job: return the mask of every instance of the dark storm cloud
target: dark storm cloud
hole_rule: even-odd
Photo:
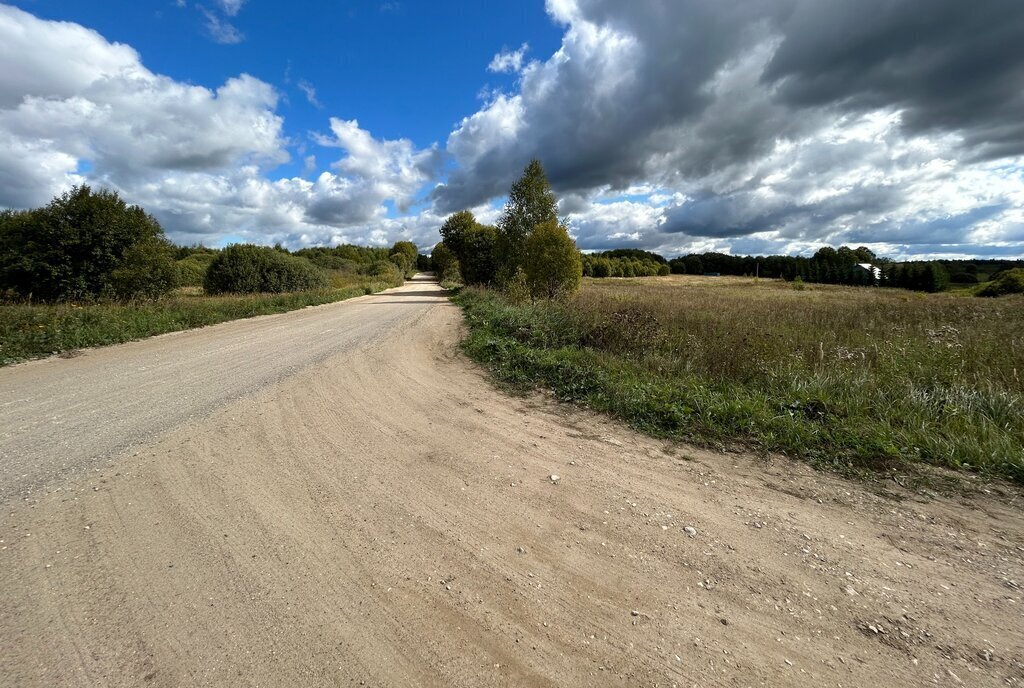
[[[995,217],[1008,210],[1004,204],[974,208],[967,212],[923,220],[913,220],[901,223],[880,223],[859,228],[844,234],[844,240],[851,243],[874,243],[878,242],[897,243],[906,245],[959,243],[963,238],[965,230],[982,221]]]
[[[445,187],[439,188],[435,196],[444,210],[477,204],[504,190],[531,157],[541,157],[555,186],[562,192],[588,189],[608,184],[622,188],[645,173],[650,159],[661,147],[654,135],[700,114],[714,99],[700,89],[723,64],[737,54],[741,45],[758,41],[762,32],[757,26],[739,24],[737,18],[709,3],[688,3],[684,14],[672,3],[627,5],[617,2],[589,2],[583,10],[587,17],[574,23],[582,28],[570,29],[563,46],[564,54],[526,71],[521,79],[522,115],[514,145],[494,147],[492,138],[472,142],[471,165],[456,172]]]
[[[813,239],[821,234],[822,228],[832,227],[837,220],[861,215],[870,217],[898,203],[901,196],[897,189],[887,186],[862,186],[854,187],[841,194],[815,202],[799,203],[783,196],[768,202],[753,192],[719,195],[709,192],[668,210],[662,231],[669,234],[678,233],[692,237],[713,238],[741,237],[771,231],[778,232],[780,236],[794,240]]]
[[[560,53],[525,70],[518,93],[467,118],[448,140],[459,167],[433,196],[441,213],[478,204],[503,193],[531,157],[541,158],[557,191],[580,199],[601,188],[622,189],[634,183],[650,183],[685,192],[692,201],[669,211],[657,232],[715,239],[774,231],[793,239],[817,240],[836,233],[836,222],[870,228],[892,215],[927,208],[907,183],[907,170],[925,169],[931,159],[953,160],[955,167],[947,176],[987,159],[1024,154],[1024,2],[1017,0],[756,0],[747,3],[677,0],[625,3],[615,0],[561,0],[547,4],[552,15],[568,27]],[[839,134],[873,112],[901,112],[888,133],[848,140]],[[964,222],[938,231],[964,234],[976,219],[970,213],[952,213]],[[794,144],[799,161],[792,165],[778,152],[785,141]],[[913,136],[942,137],[934,146],[906,146]],[[765,179],[782,175],[769,194],[757,193]],[[596,234],[587,236],[593,248],[606,242]],[[618,234],[630,235],[630,227],[618,227]]]
[[[763,80],[779,84],[781,100],[796,108],[834,104],[847,108],[903,107],[904,125],[909,131],[950,131],[962,133],[968,145],[980,147],[983,154],[998,156],[1024,153],[1024,4],[1016,0],[986,0],[977,3],[960,0],[804,0],[778,26],[785,37],[765,71]]]

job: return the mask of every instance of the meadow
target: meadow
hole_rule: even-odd
[[[453,298],[464,308],[471,331],[464,349],[511,387],[549,389],[561,397],[612,414],[649,433],[707,446],[745,448],[780,453],[847,470],[907,470],[919,462],[1024,482],[1024,297],[982,299],[890,289],[817,285],[728,277],[673,276],[638,279],[585,280],[582,289],[566,301],[514,302],[494,291],[467,287]]]
[[[374,276],[330,271],[331,288],[311,291],[270,294],[250,294],[206,295],[197,287],[180,288],[162,298],[132,301],[63,302],[39,304],[20,302],[0,302],[0,365],[7,365],[29,359],[90,347],[121,343],[159,334],[206,326],[230,320],[277,313],[339,301],[380,291],[401,284],[403,278],[397,272]]]

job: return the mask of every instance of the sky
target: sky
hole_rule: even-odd
[[[156,216],[171,239],[181,244],[387,245],[409,239],[429,251],[447,214],[470,208],[482,222],[496,222],[509,187],[532,157],[542,160],[559,200],[559,212],[583,251],[638,247],[671,256],[692,252],[809,254],[822,245],[864,245],[891,257],[1024,257],[1024,4],[1018,0],[656,0],[520,0],[516,2],[447,2],[443,0],[102,0],[19,0],[0,5],[0,207],[33,208],[77,184],[111,188]]]

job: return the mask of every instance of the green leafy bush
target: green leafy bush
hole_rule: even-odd
[[[179,272],[173,257],[176,247],[163,237],[153,237],[135,243],[127,249],[119,265],[110,274],[109,283],[111,294],[120,299],[145,298],[156,298],[171,291],[178,285]]]
[[[977,293],[978,296],[987,297],[994,297],[1024,293],[1024,269],[1017,268],[1005,271],[1001,273],[990,283],[981,288]]]
[[[202,287],[207,269],[216,257],[217,253],[212,252],[206,253],[195,253],[176,261],[177,277],[178,286],[189,287]]]
[[[159,296],[175,287],[174,253],[168,246],[159,223],[138,206],[129,206],[115,192],[104,190],[94,192],[87,186],[79,186],[54,199],[45,207],[29,211],[5,211],[0,214],[0,290],[9,291],[20,297],[43,301],[64,301],[89,300],[106,296],[127,298]]]
[[[582,274],[582,258],[574,242],[565,228],[553,220],[537,225],[529,235],[526,244],[525,271],[526,281],[533,298],[564,298],[576,291],[580,285]]]
[[[414,243],[407,241],[400,241],[395,243],[389,255],[389,260],[396,265],[405,278],[411,278],[415,273],[417,269],[418,255],[418,249]]]
[[[327,274],[308,260],[266,247],[240,244],[227,247],[211,262],[204,279],[204,290],[210,294],[235,293],[280,293],[327,289],[331,285]]]

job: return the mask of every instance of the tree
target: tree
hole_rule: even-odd
[[[55,198],[46,207],[27,212],[5,213],[0,217],[0,289],[9,289],[22,296],[51,301],[89,299],[107,295],[130,297],[141,295],[156,296],[174,287],[174,280],[165,279],[169,270],[173,271],[174,253],[162,250],[165,235],[158,222],[140,207],[127,205],[116,192],[104,190],[95,192],[83,184]],[[126,275],[133,270],[130,263],[147,265],[155,271],[153,284],[146,283],[144,271],[135,270],[135,276],[129,279]],[[121,280],[116,291],[111,276],[120,269]],[[129,283],[137,286],[135,291],[125,292]]]
[[[695,255],[689,255],[684,258],[684,263],[687,274],[698,275],[703,275],[705,271],[703,262],[699,256]]]
[[[418,249],[414,243],[407,241],[399,241],[394,244],[389,255],[389,260],[397,266],[405,278],[412,277],[416,269],[418,253]]]
[[[949,274],[945,267],[937,262],[930,262],[925,265],[923,272],[923,290],[931,293],[936,293],[948,289],[950,282]]]
[[[498,282],[501,283],[511,278],[520,268],[524,268],[527,251],[527,242],[535,227],[543,223],[557,222],[556,201],[541,163],[535,159],[528,164],[521,178],[513,184],[503,213],[497,224],[496,256],[498,267]]]
[[[465,245],[465,236],[477,223],[473,213],[467,210],[463,210],[455,213],[447,218],[440,228],[440,233],[445,246],[452,251],[460,261],[464,257]]]
[[[458,257],[461,273],[465,284],[488,285],[494,282],[497,270],[497,265],[495,257],[497,237],[497,232],[493,226],[483,225],[475,222],[463,236],[463,253]]]
[[[877,259],[876,254],[867,247],[861,246],[854,250],[858,262],[863,263],[874,263]]]
[[[582,256],[565,228],[555,220],[550,220],[536,226],[526,240],[524,270],[530,294],[535,298],[564,298],[578,289],[582,276]]]
[[[445,242],[442,241],[435,245],[431,253],[431,269],[440,277],[444,274],[453,263],[457,262],[457,258]]]

